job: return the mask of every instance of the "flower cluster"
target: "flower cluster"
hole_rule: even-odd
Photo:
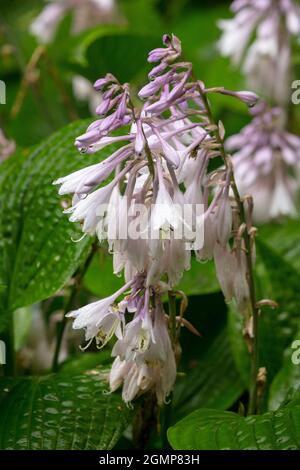
[[[235,176],[240,190],[243,195],[249,194],[253,195],[254,203],[254,216],[256,221],[260,223],[272,219],[276,219],[282,216],[292,216],[296,215],[295,203],[298,186],[297,182],[300,166],[300,138],[284,130],[283,123],[284,119],[280,108],[266,109],[265,105],[254,110],[254,119],[238,134],[227,139],[226,146],[229,151],[234,151],[233,160],[235,171]]]
[[[214,257],[221,286],[228,301],[234,297],[242,311],[248,308],[249,300],[248,272],[243,235],[251,227],[241,223],[237,203],[231,195],[232,168],[225,155],[226,164],[213,172],[209,171],[209,162],[221,156],[225,131],[221,122],[218,126],[212,122],[207,97],[209,91],[230,94],[252,106],[257,99],[254,94],[245,92],[236,93],[221,89],[209,90],[193,77],[191,63],[180,61],[181,45],[178,37],[165,35],[163,39],[164,47],[150,51],[148,61],[155,64],[149,75],[149,82],[138,93],[144,104],[137,110],[132,104],[129,86],[120,84],[110,73],[95,83],[95,89],[102,93],[102,102],[96,110],[98,117],[76,141],[77,148],[84,153],[94,153],[108,146],[114,146],[111,155],[105,160],[59,179],[55,183],[60,185],[60,194],[72,193],[72,206],[66,210],[72,222],[81,222],[83,233],[97,236],[100,241],[106,239],[113,256],[115,274],[124,272],[125,286],[112,296],[86,306],[69,314],[74,320],[74,328],[85,328],[87,344],[94,340],[100,348],[114,335],[118,338],[111,352],[115,358],[110,375],[110,386],[113,391],[123,383],[123,398],[127,403],[139,394],[151,389],[155,391],[159,403],[163,402],[173,388],[176,376],[175,348],[168,331],[171,312],[166,316],[162,302],[163,294],[171,291],[189,267],[193,249],[199,260]],[[118,231],[129,221],[139,228],[138,237],[128,233],[123,238]],[[199,232],[204,234],[201,246],[197,245],[196,239]],[[147,208],[146,215],[135,209],[140,205]],[[174,236],[181,225],[184,229],[181,237]],[[186,217],[185,206],[191,207],[191,217]],[[101,185],[113,172],[114,175],[106,185]],[[156,236],[144,236],[146,231]],[[197,213],[198,205],[204,210]]]
[[[235,65],[243,64],[243,70],[247,78],[249,87],[263,94],[277,104],[284,105],[288,102],[290,91],[285,84],[291,82],[291,42],[293,37],[297,37],[300,32],[300,6],[293,0],[234,0],[231,7],[235,15],[233,19],[219,21],[219,25],[223,32],[219,42],[219,49],[222,54],[231,58]]]
[[[114,5],[114,0],[54,0],[45,7],[37,18],[33,22],[31,25],[31,31],[41,42],[46,43],[50,42],[53,38],[60,22],[67,13],[71,11],[74,13],[73,26],[73,31],[76,33],[81,31],[100,22],[102,23],[106,20],[110,20]]]

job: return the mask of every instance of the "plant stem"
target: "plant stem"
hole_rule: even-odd
[[[247,280],[249,288],[250,298],[251,314],[253,321],[253,336],[251,356],[251,381],[248,414],[253,414],[257,412],[257,377],[259,366],[259,349],[258,340],[259,318],[259,308],[257,307],[255,287],[253,262],[252,261],[252,241],[248,229],[243,232],[243,236],[245,247],[245,251],[247,266]],[[226,152],[223,140],[220,134],[219,128],[215,121],[206,94],[199,85],[199,90],[207,113],[207,117],[210,125],[214,126],[215,130],[213,132],[217,142],[220,147],[220,153],[225,165],[231,172],[231,185],[238,208],[241,224],[245,224],[248,227],[246,214],[243,202],[240,196],[239,192],[232,169],[232,165],[230,157]]]
[[[171,291],[168,292],[169,310],[169,314],[170,330],[170,334],[174,351],[176,348],[177,338],[176,317],[176,294]]]
[[[74,306],[78,290],[79,290],[82,280],[86,272],[95,253],[97,247],[96,242],[92,245],[92,249],[81,270],[75,275],[74,284],[72,287],[70,295],[68,300],[65,305],[63,313],[63,318],[58,327],[57,339],[53,358],[52,367],[52,372],[57,372],[59,365],[59,356],[65,329],[67,323],[67,319],[66,314],[71,311]]]

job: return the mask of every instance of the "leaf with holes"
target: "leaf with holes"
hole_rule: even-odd
[[[186,417],[168,430],[168,439],[174,449],[179,450],[293,450],[300,449],[300,397],[275,412],[270,412],[257,416],[243,417],[231,412],[226,412],[210,409],[201,409],[194,412]]]
[[[28,305],[46,298],[62,287],[86,257],[91,241],[88,237],[77,243],[73,241],[79,239],[82,234],[79,226],[70,222],[63,212],[62,197],[57,195],[57,188],[52,183],[57,178],[105,158],[112,151],[110,147],[92,156],[82,155],[74,148],[74,139],[86,129],[87,122],[77,122],[67,126],[54,134],[35,148],[28,155],[18,154],[2,164],[0,170],[0,260],[0,284],[6,287],[0,290],[1,318],[0,331],[4,330],[11,310]]]
[[[77,375],[61,374],[38,377],[19,378],[14,381],[5,379],[0,380],[0,449],[29,450],[92,450],[111,449],[119,439],[131,420],[132,412],[123,402],[119,393],[107,394],[106,370],[95,370]]]

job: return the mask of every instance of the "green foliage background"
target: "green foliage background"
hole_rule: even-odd
[[[0,107],[0,126],[17,144],[16,154],[0,165],[0,339],[6,340],[9,348],[20,351],[32,327],[34,304],[43,305],[47,326],[53,314],[68,302],[72,281],[91,254],[93,240],[85,238],[76,244],[71,240],[80,238],[80,228],[70,223],[62,212],[61,199],[52,183],[55,178],[105,158],[112,149],[108,148],[92,156],[81,155],[74,147],[74,138],[86,128],[90,114],[87,104],[76,100],[72,95],[71,78],[76,73],[93,80],[110,71],[122,81],[129,81],[134,91],[145,82],[148,68],[146,60],[148,49],[159,46],[163,32],[172,32],[181,37],[186,58],[192,61],[197,76],[209,86],[221,85],[231,89],[244,89],[244,81],[238,70],[233,70],[228,61],[219,57],[214,44],[219,36],[216,20],[229,16],[229,1],[149,0],[121,0],[117,3],[122,15],[120,24],[100,25],[75,36],[70,34],[70,16],[65,18],[39,64],[38,86],[28,87],[17,115],[12,117],[11,111],[18,95],[24,71],[38,43],[28,32],[28,26],[41,9],[41,2],[36,0],[13,0],[0,5],[0,79],[7,83],[7,104]],[[213,263],[200,264],[193,261],[191,271],[186,273],[179,287],[190,297],[187,317],[203,335],[199,338],[184,330],[181,339],[183,354],[169,418],[168,445],[163,434],[150,436],[149,447],[161,448],[170,445],[175,449],[300,449],[300,367],[291,363],[291,343],[300,336],[300,267],[299,220],[259,227],[257,279],[260,294],[278,301],[278,310],[264,310],[260,326],[261,366],[267,367],[268,375],[261,416],[244,418],[241,411],[246,403],[249,384],[249,357],[242,335],[242,320],[233,307],[225,304],[216,279]],[[107,372],[110,362],[110,350],[98,352],[92,350],[84,354],[74,351],[54,375],[49,369],[41,375],[34,375],[17,362],[17,378],[3,366],[0,371],[0,449],[91,449],[132,448],[127,425],[134,425],[142,401],[138,399],[131,410],[123,404],[119,393],[107,394]],[[79,307],[94,297],[106,297],[120,286],[122,279],[113,276],[111,259],[103,246],[92,258],[76,298]],[[238,132],[250,119],[245,108],[232,100],[222,97],[212,101],[216,116],[224,122],[228,135]],[[9,335],[13,327],[16,343]],[[299,108],[294,114],[299,120]]]

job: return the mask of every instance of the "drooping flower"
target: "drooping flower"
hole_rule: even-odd
[[[290,91],[286,84],[291,82],[291,59],[292,39],[297,37],[300,32],[300,6],[293,0],[233,0],[231,8],[235,16],[231,19],[219,21],[219,25],[223,32],[218,44],[220,53],[231,58],[234,65],[238,66],[242,64],[242,68],[247,78],[249,87],[261,93],[266,97],[270,98],[277,104],[284,105],[288,102]]]
[[[284,130],[282,112],[278,107],[270,110],[263,108],[245,128],[238,134],[227,139],[226,145],[228,150],[233,152],[233,160],[235,171],[235,175],[241,194],[246,195],[251,194],[254,200],[254,219],[260,223],[283,216],[292,216],[296,215],[297,176],[300,166],[300,138]]]
[[[176,364],[164,313],[161,301],[157,300],[156,306],[153,312],[153,318],[149,319],[153,324],[150,328],[154,330],[152,335],[143,325],[143,320],[138,316],[127,325],[127,334],[124,335],[124,339],[118,340],[114,347],[113,352],[116,358],[113,364],[110,376],[110,382],[111,390],[114,391],[123,383],[123,390],[122,395],[125,402],[130,402],[139,394],[144,392],[150,389],[154,389],[157,397],[158,403],[162,405],[174,387],[176,375]],[[129,340],[126,336],[130,336]]]
[[[113,257],[114,273],[121,274],[122,270],[129,287],[125,297],[115,306],[115,302],[121,292],[71,313],[75,328],[85,328],[87,341],[95,338],[98,345],[104,344],[114,334],[118,337],[112,351],[115,359],[110,376],[110,386],[112,391],[123,385],[123,398],[127,403],[148,390],[155,391],[159,404],[163,404],[173,387],[176,375],[175,347],[170,338],[168,323],[162,304],[162,295],[176,287],[184,271],[190,268],[191,252],[193,249],[200,260],[215,257],[221,286],[228,301],[233,296],[243,310],[248,301],[247,282],[248,274],[235,238],[237,229],[234,215],[237,211],[231,196],[232,172],[230,164],[211,173],[209,163],[220,154],[221,145],[217,137],[217,131],[224,138],[225,131],[222,125],[212,125],[203,98],[209,91],[202,82],[193,80],[191,63],[179,61],[181,42],[173,35],[164,35],[163,40],[164,46],[149,53],[148,61],[157,63],[149,74],[149,83],[138,93],[143,101],[141,108],[134,108],[128,84],[121,85],[111,73],[97,80],[94,86],[101,94],[102,100],[96,111],[99,118],[88,127],[87,131],[76,139],[76,145],[81,152],[90,154],[112,144],[119,145],[106,160],[59,179],[55,183],[61,185],[60,194],[73,194],[72,206],[64,212],[71,214],[70,221],[81,222],[83,232],[90,235],[96,234],[100,241],[106,238]],[[229,290],[224,280],[224,264],[219,252],[225,252],[231,244],[235,248],[229,253],[237,272],[243,277],[243,285],[238,284],[238,275]],[[252,106],[257,98],[255,94],[216,89],[216,91],[232,95]],[[129,125],[129,130],[114,135],[115,130]],[[106,185],[105,180],[111,173],[115,176]]]
[[[77,33],[96,24],[106,22],[112,19],[114,12],[114,0],[52,0],[41,12],[31,25],[31,32],[43,43],[47,43],[52,40],[59,24],[65,15],[71,11],[74,15],[72,28],[74,33]]]

